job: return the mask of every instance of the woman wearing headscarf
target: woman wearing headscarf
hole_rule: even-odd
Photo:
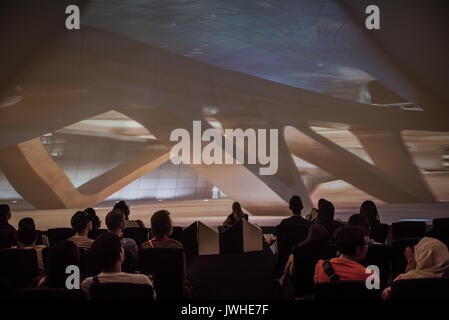
[[[444,243],[434,238],[428,237],[424,237],[415,245],[414,250],[408,247],[405,251],[404,255],[408,262],[406,272],[397,276],[394,281],[408,279],[431,278],[449,278],[449,251]],[[388,299],[391,291],[391,287],[386,288],[382,294],[383,299]]]

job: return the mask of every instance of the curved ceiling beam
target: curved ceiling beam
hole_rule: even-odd
[[[425,194],[421,193],[401,182],[391,175],[361,159],[306,127],[302,127],[298,129],[291,127],[286,127],[285,132],[286,140],[291,152],[300,158],[317,166],[338,178],[343,180],[349,183],[355,187],[368,193],[386,202],[397,203],[409,203],[434,202],[434,198],[430,198]]]
[[[157,167],[169,159],[169,153],[165,147],[159,145],[148,149],[122,163],[101,175],[76,188],[62,170],[49,155],[38,137],[29,141],[2,150],[2,157],[0,157],[0,168],[12,185],[22,196],[25,200],[32,204],[35,208],[40,209],[81,208],[92,206],[102,201],[136,179]]]

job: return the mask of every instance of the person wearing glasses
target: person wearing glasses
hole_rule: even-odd
[[[360,260],[366,257],[369,244],[369,234],[366,228],[359,226],[346,226],[338,229],[335,233],[335,244],[337,249],[340,254],[339,257],[328,260],[319,260],[315,268],[314,283],[328,282],[340,280],[346,280],[365,281],[368,277],[372,275],[374,271],[368,270],[358,262]]]

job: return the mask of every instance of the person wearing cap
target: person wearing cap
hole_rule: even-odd
[[[71,217],[71,227],[75,230],[76,234],[72,237],[68,239],[76,244],[78,248],[86,250],[90,250],[91,247],[94,241],[88,237],[88,233],[92,230],[92,222],[89,218],[88,214],[83,211],[78,211]]]

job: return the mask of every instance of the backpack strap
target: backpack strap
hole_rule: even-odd
[[[323,269],[323,270],[329,278],[330,281],[332,282],[340,280],[338,276],[335,272],[335,271],[331,265],[330,260],[324,260],[322,265]]]

